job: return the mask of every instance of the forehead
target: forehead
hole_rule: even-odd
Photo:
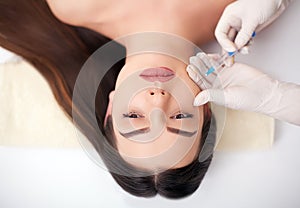
[[[186,165],[193,161],[198,152],[201,140],[201,135],[203,123],[203,108],[198,108],[200,115],[198,125],[198,131],[194,136],[189,138],[177,135],[167,131],[165,127],[162,130],[162,132],[159,136],[152,140],[147,137],[144,138],[144,140],[149,142],[144,142],[132,140],[126,138],[121,135],[114,125],[113,126],[116,137],[116,144],[118,151],[123,158],[128,162],[136,166],[141,168],[154,169],[163,166],[167,169],[171,167],[181,167]]]
[[[125,160],[133,165],[143,168],[155,169],[156,168],[164,168],[168,169],[175,166],[177,167],[186,165],[190,163],[195,157],[197,153],[199,148],[201,135],[201,131],[198,131],[193,137],[189,138],[184,137],[173,134],[164,129],[163,133],[158,137],[156,139],[149,142],[141,142],[133,141],[123,137],[116,130],[115,132],[118,151],[123,158]]]

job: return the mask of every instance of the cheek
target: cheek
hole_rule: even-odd
[[[138,119],[128,119],[129,124],[130,122],[129,126],[130,124],[130,129],[136,129],[134,130],[138,129],[147,128],[150,126],[150,123],[148,119],[144,118],[140,118]]]
[[[193,93],[194,97],[196,97],[202,90],[195,82],[188,77],[185,79],[185,80],[188,86],[189,86]]]
[[[194,97],[199,93],[202,91],[198,85],[190,78],[188,74],[185,70],[182,70],[177,73],[177,74],[184,82],[190,89],[192,92],[194,96]]]
[[[139,70],[143,67],[139,67],[133,64],[130,64],[130,66],[127,62],[122,68],[119,73],[117,78],[115,88],[118,89],[118,88],[121,84],[122,83],[128,79],[132,76],[136,76],[134,77],[137,78],[137,74]],[[140,69],[138,70],[136,69]]]
[[[147,105],[149,104],[146,99],[145,96],[142,95],[142,93],[137,93],[133,95],[127,95],[131,97],[130,101],[129,99],[129,105],[127,105],[133,108],[137,108],[137,110],[146,111],[147,111]]]

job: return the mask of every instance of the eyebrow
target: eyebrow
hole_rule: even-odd
[[[170,127],[167,127],[167,131],[168,131],[175,134],[181,135],[185,137],[191,137],[197,133],[197,130],[192,132],[182,130]],[[137,135],[146,133],[150,131],[150,128],[143,128],[141,129],[135,130],[127,133],[123,133],[119,131],[119,132],[123,137],[128,138],[132,137]]]
[[[126,133],[123,133],[119,131],[119,132],[123,137],[128,138],[135,136],[139,134],[143,134],[149,132],[150,130],[150,128],[144,128],[136,130]]]
[[[187,137],[192,137],[195,133],[196,135],[197,130],[192,132],[182,130],[174,128],[168,127],[167,126],[167,131],[171,132],[172,133],[173,133]]]

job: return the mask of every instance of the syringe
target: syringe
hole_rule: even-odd
[[[232,57],[238,53],[236,52],[240,52],[239,51],[235,51],[233,52],[229,52],[225,53],[222,55],[221,56],[219,62],[221,63],[218,67],[214,68],[213,66],[209,68],[207,72],[206,71],[205,76],[207,76],[214,72],[214,71],[218,71],[222,68],[224,68],[226,64],[225,65],[225,60],[228,58]],[[251,40],[256,36],[256,32],[254,31],[252,34],[251,38],[247,44],[245,45],[248,45]]]
[[[225,53],[221,56],[219,61],[221,64],[217,67],[216,68],[212,66],[212,68],[211,66],[205,74],[205,76],[207,76],[214,72],[215,71],[217,71],[222,68],[225,67],[225,63],[224,63],[227,58],[228,60],[228,58],[233,56],[238,52],[237,51],[233,52],[229,52]]]

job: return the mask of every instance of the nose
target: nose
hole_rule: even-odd
[[[152,95],[150,96],[155,96],[159,95],[164,96],[168,94],[168,92],[166,92],[162,89],[156,88],[152,89],[150,89],[148,90],[148,94]]]
[[[164,89],[154,88],[156,89],[149,89],[147,92],[147,96],[148,102],[152,103],[154,106],[158,107],[163,108],[167,106],[170,98],[170,93],[166,91],[162,90]]]

